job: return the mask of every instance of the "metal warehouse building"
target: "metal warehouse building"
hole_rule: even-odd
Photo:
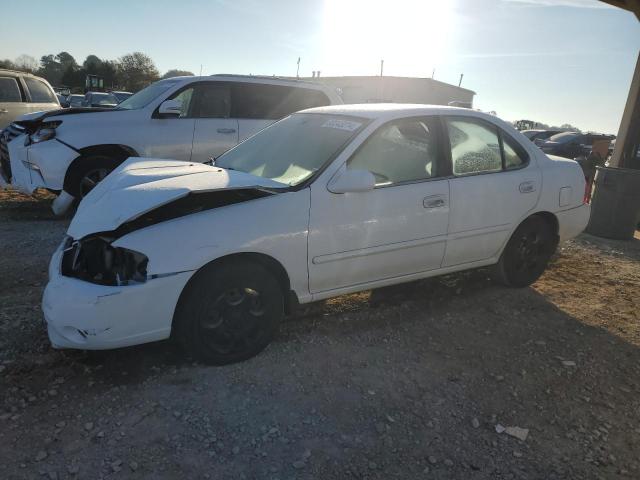
[[[383,102],[400,103],[411,103],[445,105],[455,102],[461,106],[472,106],[474,91],[428,78],[399,77],[391,76],[344,76],[340,77],[317,77],[304,79],[325,84],[340,89],[345,103],[379,103]]]

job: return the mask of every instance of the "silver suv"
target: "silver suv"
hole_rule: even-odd
[[[51,86],[46,80],[28,73],[10,70],[0,69],[0,130],[2,130],[18,117],[26,113],[42,111],[48,111],[61,108],[59,102]]]

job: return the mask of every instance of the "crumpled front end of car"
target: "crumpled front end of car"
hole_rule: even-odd
[[[109,242],[99,237],[89,238],[79,242],[67,237],[52,257],[49,269],[49,281],[43,297],[43,310],[51,343],[55,348],[106,349],[122,347],[165,339],[170,336],[173,314],[180,294],[193,272],[181,272],[159,276],[147,275],[144,254],[111,246]]]
[[[14,138],[6,144],[4,155],[8,158],[4,159],[4,181],[24,193],[31,194],[38,188],[44,188],[54,191],[59,191],[63,189],[64,180],[67,168],[80,154],[72,148],[55,139],[38,143],[27,143],[28,135],[24,134]]]

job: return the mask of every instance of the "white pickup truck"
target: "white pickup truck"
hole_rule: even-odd
[[[41,187],[60,194],[53,204],[53,211],[58,214],[64,213],[76,199],[81,199],[100,181],[129,157],[149,157],[205,162],[219,155],[277,120],[302,109],[343,103],[337,91],[320,84],[280,78],[230,75],[215,75],[204,77],[179,77],[158,81],[132,96],[113,109],[83,108],[25,115],[10,125],[0,136],[0,186],[10,184],[28,194]]]

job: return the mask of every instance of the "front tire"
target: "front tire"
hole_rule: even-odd
[[[508,242],[502,254],[498,263],[494,268],[494,278],[504,285],[512,287],[521,288],[531,285],[542,275],[557,246],[557,237],[546,220],[538,216],[532,216],[525,220],[515,231]]]
[[[92,155],[80,160],[74,170],[70,172],[68,181],[65,187],[69,194],[80,200],[86,196],[93,188],[122,162],[112,157],[101,155]]]
[[[261,352],[272,340],[275,336],[284,313],[284,296],[277,278],[261,265],[254,263],[237,261],[210,265],[199,271],[189,283],[180,298],[174,318],[174,329],[175,335],[186,351],[199,361],[212,365],[224,365],[239,362],[250,358]]]

